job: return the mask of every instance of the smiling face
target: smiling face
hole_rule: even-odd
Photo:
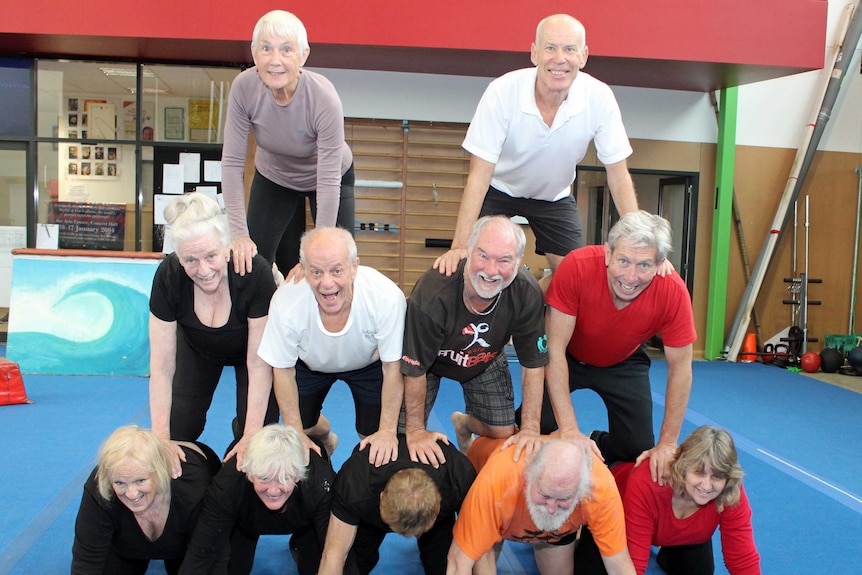
[[[266,507],[272,511],[278,511],[284,508],[289,498],[292,494],[296,486],[294,482],[283,484],[278,481],[274,473],[264,477],[254,476],[249,477],[255,492]]]
[[[654,246],[634,247],[630,246],[627,240],[621,238],[612,251],[609,245],[605,243],[605,255],[609,287],[616,306],[621,309],[630,303],[648,287],[655,277],[657,272],[657,250]]]
[[[688,471],[685,476],[684,488],[686,497],[700,507],[714,500],[721,495],[727,483],[727,478],[722,478],[717,475],[715,471],[708,463],[704,463],[703,466],[694,468]]]
[[[252,48],[252,53],[259,77],[267,87],[271,90],[279,102],[285,103],[295,91],[298,83],[301,69],[309,54],[309,49],[302,51],[295,39],[291,38],[272,35],[262,35]]]
[[[129,460],[116,468],[111,475],[111,484],[117,499],[121,502],[135,514],[140,514],[150,509],[157,497],[157,493],[153,473],[138,462]]]
[[[215,293],[222,282],[226,281],[228,254],[228,249],[223,245],[217,232],[214,231],[199,238],[190,238],[175,246],[178,259],[185,272],[194,283],[197,288],[208,294]]]
[[[336,235],[321,231],[305,248],[305,276],[316,298],[321,314],[332,316],[349,313],[353,295],[353,285],[359,265],[359,257],[351,265],[348,245]]]
[[[491,299],[497,296],[500,292],[511,284],[517,274],[520,261],[517,255],[517,246],[513,235],[500,224],[491,221],[484,227],[468,257],[465,267],[465,275],[470,286],[477,296],[483,299]]]
[[[531,60],[537,67],[537,89],[542,93],[559,93],[566,94],[577,76],[578,71],[585,66],[588,56],[588,50],[584,42],[582,30],[573,18],[563,15],[558,15],[545,20],[539,31],[537,39],[531,46]]]

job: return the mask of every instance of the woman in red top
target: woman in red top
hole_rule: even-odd
[[[670,465],[664,486],[652,481],[648,466],[622,462],[612,469],[623,499],[629,552],[639,575],[646,573],[652,544],[659,547],[657,563],[668,575],[710,575],[714,573],[712,538],[716,528],[720,528],[724,561],[730,575],[761,575],[760,558],[754,542],[750,507],[742,482],[743,475],[732,438],[727,431],[710,426],[702,426],[695,430],[679,447]],[[575,572],[596,573],[589,558],[593,547],[590,534],[582,534],[575,566]],[[585,565],[584,571],[579,571],[579,565]]]

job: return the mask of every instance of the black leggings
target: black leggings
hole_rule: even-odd
[[[250,190],[247,218],[247,223],[251,239],[256,243],[259,253],[271,263],[275,262],[282,273],[287,274],[299,261],[299,246],[301,237],[306,228],[305,207],[305,199],[309,197],[312,219],[316,221],[317,211],[316,192],[301,192],[278,185],[255,171]],[[355,226],[355,174],[353,164],[342,177],[339,207],[336,225],[349,231],[353,234]]]
[[[203,432],[206,422],[206,417],[223,370],[225,366],[208,361],[189,346],[181,329],[177,329],[176,369],[172,384],[172,402],[170,418],[171,438],[175,440],[196,441]],[[238,441],[244,429],[247,409],[248,389],[248,374],[246,364],[234,366],[236,377],[236,423],[234,427],[234,439]],[[274,394],[271,391],[264,424],[278,422],[279,413]]]
[[[706,542],[698,544],[661,547],[656,558],[659,566],[669,575],[713,575],[715,569],[712,539],[708,539]],[[584,526],[576,547],[574,561],[574,572],[580,575],[608,575],[597,546],[588,528]]]

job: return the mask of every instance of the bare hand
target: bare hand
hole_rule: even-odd
[[[467,250],[463,248],[453,248],[440,256],[434,261],[433,268],[438,269],[443,274],[450,276],[456,271],[461,260],[467,257]]]
[[[175,453],[176,457],[172,462],[171,473],[172,479],[178,479],[182,474],[181,462],[186,462],[186,455],[180,445],[171,440],[167,440],[167,443],[171,446]]]
[[[665,258],[657,267],[657,273],[660,277],[664,277],[672,275],[674,271],[674,267],[669,259]]]
[[[285,282],[293,281],[294,284],[298,283],[304,276],[304,270],[301,263],[297,263],[287,274],[284,279]]]
[[[224,463],[236,454],[236,467],[237,471],[241,471],[241,467],[250,441],[250,435],[243,435],[242,437],[226,455],[223,460]]]
[[[536,431],[523,429],[508,438],[501,446],[501,450],[504,450],[512,445],[516,446],[514,454],[513,461],[518,461],[522,453],[524,454],[526,463],[529,463],[541,447],[543,442],[541,435]]]
[[[252,259],[258,252],[256,244],[248,236],[236,238],[230,243],[230,249],[233,254],[234,271],[241,276],[252,270]]]
[[[559,434],[562,439],[570,441],[577,444],[578,443],[588,442],[591,450],[600,460],[604,462],[604,458],[596,442],[584,434],[577,430]]]
[[[369,463],[379,467],[397,459],[398,449],[398,442],[396,434],[390,431],[379,430],[373,434],[364,438],[360,443],[359,447],[360,451],[369,445]]]
[[[441,448],[436,441],[441,440],[448,445],[449,443],[448,437],[444,434],[439,432],[432,432],[425,429],[413,431],[406,433],[406,439],[411,460],[415,462],[431,465],[435,468],[439,468],[439,465],[445,463],[445,458]]]
[[[303,447],[307,454],[308,450],[313,451],[319,455],[322,455],[321,449],[319,445],[310,439],[306,433],[300,430],[300,435],[303,445]],[[306,460],[305,464],[308,464],[309,460]]]
[[[660,485],[664,485],[670,462],[676,452],[677,448],[676,444],[660,443],[652,448],[641,453],[636,460],[635,467],[639,466],[644,460],[649,459],[650,471],[652,480]]]

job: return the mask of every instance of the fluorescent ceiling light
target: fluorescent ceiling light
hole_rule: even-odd
[[[99,67],[100,71],[105,75],[111,77],[111,76],[120,77],[136,77],[137,70],[133,67],[120,68],[116,67]],[[148,78],[154,78],[157,76],[150,70],[144,67],[143,72],[143,77]]]

